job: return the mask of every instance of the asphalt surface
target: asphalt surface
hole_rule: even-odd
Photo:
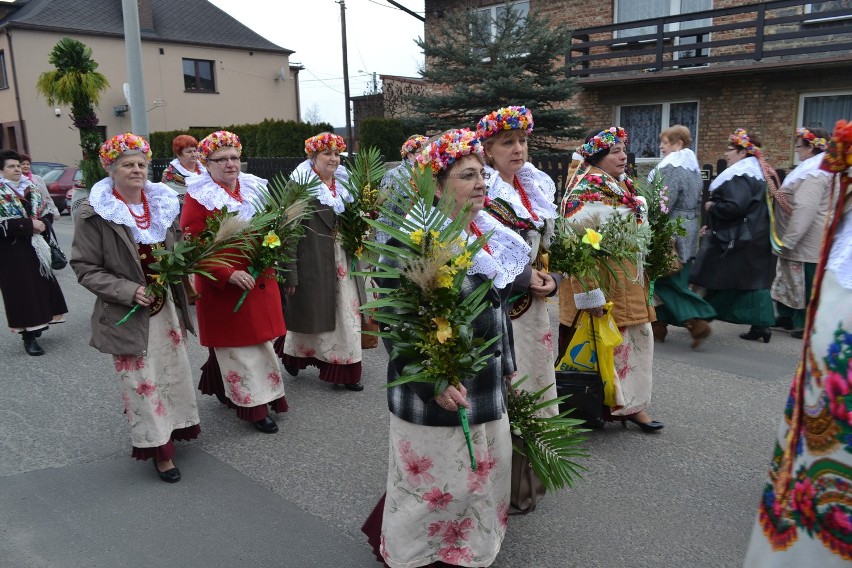
[[[385,489],[388,415],[382,384],[386,357],[382,348],[365,353],[363,393],[355,393],[320,382],[313,368],[294,378],[285,375],[290,412],[279,416],[280,433],[268,436],[243,423],[211,397],[198,395],[202,434],[197,441],[179,443],[176,459],[184,479],[174,486],[160,482],[150,464],[131,460],[129,434],[109,357],[88,346],[92,295],[77,284],[70,267],[58,273],[70,310],[67,323],[51,328],[40,341],[47,355],[28,358],[17,335],[0,334],[0,564],[3,568],[88,567],[370,567],[377,566],[359,528]],[[777,330],[769,344],[742,341],[737,336],[745,327],[713,322],[714,335],[696,351],[690,350],[687,330],[671,328],[666,344],[656,344],[652,416],[667,425],[658,435],[613,425],[589,435],[585,477],[572,489],[547,495],[531,515],[513,517],[495,567],[586,567],[712,568],[741,566],[782,411],[801,343]],[[56,226],[63,248],[70,256],[71,220],[64,216]],[[193,368],[199,369],[207,352],[191,339],[188,350]]]

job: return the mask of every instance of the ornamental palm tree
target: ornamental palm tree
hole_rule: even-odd
[[[46,98],[49,106],[57,104],[70,106],[73,125],[79,129],[83,159],[80,163],[84,183],[88,189],[99,179],[105,176],[98,159],[98,150],[103,140],[97,129],[98,121],[95,111],[101,95],[109,88],[109,83],[104,75],[96,71],[98,64],[92,58],[92,49],[74,38],[63,37],[51,50],[48,60],[56,69],[42,73],[37,80],[36,90]]]

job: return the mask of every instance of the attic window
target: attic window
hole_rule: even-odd
[[[186,92],[195,92],[216,93],[214,73],[214,61],[208,60],[187,59],[182,59],[183,67],[184,83]]]

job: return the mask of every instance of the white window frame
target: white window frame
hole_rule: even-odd
[[[803,125],[804,113],[804,104],[806,98],[814,98],[830,96],[843,96],[845,95],[852,96],[852,90],[842,90],[840,91],[827,91],[805,92],[800,92],[797,111],[796,122],[797,128]],[[794,149],[792,160],[794,165],[798,165],[800,163]],[[834,125],[827,125],[826,130],[831,134]]]
[[[812,13],[812,4],[805,4],[805,10],[804,10],[806,17],[803,23],[806,24],[816,24],[828,22],[841,21],[845,20],[852,19],[852,15],[844,16],[838,16],[826,18],[814,17],[816,18],[808,18],[807,15]],[[819,15],[819,12],[814,13]]]
[[[669,15],[679,15],[683,14],[681,9],[682,5],[682,0],[669,0]],[[629,23],[627,22],[619,22],[617,19],[619,4],[622,2],[629,2],[634,3],[638,0],[614,0],[614,4],[613,17],[614,23]],[[665,31],[680,31],[680,22],[675,22],[666,26]],[[619,38],[619,33],[623,30],[616,30],[614,34],[614,38]],[[654,40],[643,40],[637,43],[654,43]],[[613,46],[622,46],[627,45],[627,42],[613,44]],[[712,8],[712,0],[710,0],[710,8]],[[676,56],[678,52],[674,52]]]
[[[621,108],[627,106],[645,106],[662,105],[661,114],[661,132],[669,127],[670,107],[673,104],[694,103],[697,109],[696,116],[695,132],[691,133],[697,147],[698,134],[700,127],[700,102],[696,99],[687,99],[685,100],[673,100],[662,102],[647,102],[627,103],[616,106],[616,124],[621,126]],[[635,159],[637,164],[655,164],[661,161],[662,158],[653,157],[643,158],[637,156]]]
[[[530,13],[530,0],[515,0],[507,3],[503,2],[474,9],[474,12],[479,13],[487,13],[491,29],[490,30],[490,40],[493,41],[495,39],[497,30],[496,29],[497,9],[502,7],[513,8],[517,5],[523,4],[527,4],[527,13]]]

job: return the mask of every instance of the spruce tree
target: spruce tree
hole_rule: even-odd
[[[532,110],[535,122],[534,136],[530,138],[530,149],[547,149],[583,135],[580,117],[564,105],[580,90],[574,80],[567,77],[560,60],[564,56],[568,31],[562,26],[554,26],[531,11],[525,18],[508,4],[501,17],[493,19],[480,12],[468,9],[455,10],[447,13],[435,32],[428,35],[426,40],[420,38],[415,42],[424,52],[427,63],[421,74],[428,85],[427,89],[409,98],[415,117],[419,115],[424,129],[431,133],[449,128],[474,127],[480,118],[491,111],[510,105],[523,105]]]

